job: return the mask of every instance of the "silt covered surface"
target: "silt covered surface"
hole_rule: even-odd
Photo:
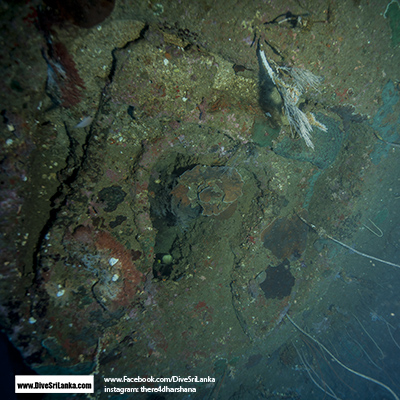
[[[3,113],[4,121],[4,242],[2,327],[34,371],[45,374],[94,374],[98,398],[112,398],[101,390],[106,376],[212,376],[216,382],[196,384],[197,392],[192,398],[243,398],[243,389],[253,398],[308,396],[312,383],[303,387],[296,366],[301,364],[293,344],[294,330],[285,317],[287,312],[319,335],[348,322],[352,312],[365,317],[382,295],[378,288],[389,278],[386,271],[377,279],[347,265],[347,254],[302,222],[308,220],[344,241],[371,243],[366,226],[369,218],[389,232],[381,255],[399,260],[396,223],[395,196],[382,203],[373,187],[389,185],[398,194],[385,171],[397,165],[395,149],[378,140],[374,133],[386,141],[397,141],[398,87],[393,74],[396,56],[389,57],[376,43],[392,48],[389,23],[376,22],[374,5],[297,3],[223,4],[184,3],[176,7],[159,4],[116,2],[112,14],[100,23],[72,34],[64,25],[52,20],[51,31],[55,42],[62,41],[62,32],[70,32],[66,42],[41,56],[47,33],[17,19],[35,39],[29,52],[36,57],[32,65],[43,84],[17,85],[17,71],[6,78],[12,105]],[[315,151],[308,149],[300,139],[292,135],[272,91],[267,93],[256,49],[257,41],[268,41],[280,55],[270,49],[268,54],[274,61],[304,67],[325,78],[321,88],[302,103],[304,110],[313,111],[328,128],[327,133],[314,129]],[[266,23],[289,10],[296,15],[305,14],[301,22]],[[70,78],[62,80],[62,73],[50,75],[59,85],[49,85],[49,70],[59,62]],[[3,22],[21,43],[24,37]],[[355,33],[350,35],[343,26],[353,24]],[[11,94],[24,92],[25,103]],[[75,127],[84,116],[90,117],[82,127]],[[32,70],[23,74],[32,80]],[[18,162],[25,156],[30,164]],[[361,328],[353,318],[354,330]]]

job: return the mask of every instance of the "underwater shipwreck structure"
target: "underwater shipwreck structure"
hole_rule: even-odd
[[[398,52],[390,53],[389,21],[381,26],[373,6],[314,2],[312,12],[299,10],[304,2],[235,3],[233,8],[220,1],[204,8],[204,2],[182,1],[175,9],[167,3],[111,1],[94,3],[87,11],[108,3],[101,22],[96,18],[68,31],[65,27],[78,21],[70,15],[60,24],[48,16],[49,7],[39,21],[26,2],[15,2],[26,12],[12,14],[15,24],[5,24],[11,35],[1,49],[5,75],[2,115],[1,243],[0,320],[5,339],[17,349],[24,361],[37,374],[94,375],[96,398],[108,399],[118,390],[127,396],[141,384],[104,382],[106,377],[200,377],[202,382],[143,383],[148,392],[135,394],[139,400],[148,400],[152,390],[172,399],[167,389],[196,389],[191,399],[313,399],[322,396],[357,399],[397,397],[400,392],[398,291],[400,275],[398,156],[400,97],[397,73],[399,62]],[[257,38],[282,50],[279,54],[253,46]],[[391,2],[387,16],[396,18],[397,2]],[[12,15],[11,2],[4,2],[4,15]]]

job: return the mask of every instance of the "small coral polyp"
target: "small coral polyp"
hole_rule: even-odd
[[[242,195],[243,180],[236,168],[221,166],[203,166],[197,165],[192,169],[185,172],[178,178],[178,183],[171,192],[173,200],[181,207],[191,206],[193,208],[201,206],[203,215],[208,216],[216,216],[222,213]]]

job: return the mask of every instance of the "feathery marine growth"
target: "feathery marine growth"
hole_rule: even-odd
[[[282,98],[284,105],[284,111],[292,130],[298,133],[305,141],[308,147],[314,149],[314,145],[311,139],[311,134],[314,125],[326,132],[328,127],[317,121],[314,115],[310,112],[305,113],[298,108],[297,105],[302,94],[310,87],[315,89],[321,83],[321,78],[306,70],[298,68],[281,67],[277,67],[275,72],[267,60],[263,50],[259,50],[261,60],[269,76],[279,92]],[[294,85],[288,85],[280,76],[282,72],[288,74],[292,79]]]

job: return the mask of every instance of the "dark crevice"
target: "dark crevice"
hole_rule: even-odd
[[[241,313],[238,308],[240,307],[240,303],[239,296],[235,287],[235,281],[232,281],[230,284],[231,298],[232,306],[237,320],[244,334],[252,341],[252,338],[248,330],[247,324]]]
[[[33,254],[33,284],[38,283],[39,278],[40,262],[39,255],[45,241],[46,236],[56,221],[59,211],[66,205],[71,186],[76,180],[87,159],[89,144],[94,133],[94,123],[92,123],[81,147],[82,154],[79,156],[79,142],[72,134],[65,123],[64,124],[66,133],[69,141],[68,152],[66,160],[66,167],[59,172],[59,178],[61,182],[53,196],[49,199],[51,207],[49,218],[43,226],[40,232]],[[147,23],[140,33],[139,38],[127,43],[121,48],[116,48],[111,51],[113,59],[109,76],[108,81],[99,95],[99,105],[96,111],[93,121],[97,120],[100,113],[106,104],[108,99],[105,95],[108,87],[113,80],[118,61],[116,55],[117,51],[125,48],[133,43],[143,39],[146,32],[150,27]]]
[[[138,38],[134,40],[130,41],[127,42],[123,47],[119,47],[115,48],[111,51],[112,58],[112,62],[109,75],[108,76],[108,84],[110,84],[113,80],[116,71],[118,60],[116,54],[119,50],[121,50],[125,49],[133,43],[137,43],[139,41],[143,40],[145,36],[145,34],[148,30],[150,25],[146,24],[145,25],[142,30],[141,30]]]
[[[79,147],[79,143],[72,135],[65,123],[64,124],[66,133],[69,139],[68,154],[66,160],[66,167],[59,171],[59,177],[61,181],[56,191],[50,199],[51,208],[49,217],[40,232],[35,249],[33,253],[33,264],[34,282],[37,282],[39,269],[39,254],[43,246],[47,234],[57,219],[57,215],[61,208],[66,204],[68,189],[76,179],[79,171],[86,157],[87,146],[91,132],[90,130],[85,139],[85,142],[82,146],[83,153],[80,159],[77,153]]]
[[[102,111],[108,102],[107,89],[112,82],[117,68],[117,64],[118,60],[116,54],[117,51],[125,48],[133,43],[143,39],[146,32],[150,26],[146,24],[140,33],[139,38],[127,43],[121,48],[115,48],[112,52],[113,59],[108,81],[99,95],[99,105],[94,116],[92,123],[82,145],[73,135],[64,122],[65,131],[69,141],[68,148],[68,154],[66,158],[66,166],[59,173],[60,183],[52,197],[49,199],[51,207],[47,221],[43,226],[39,234],[37,242],[33,252],[32,263],[33,278],[31,287],[27,288],[27,294],[33,287],[37,287],[41,284],[40,270],[41,272],[40,258],[40,254],[45,244],[46,236],[57,221],[59,213],[66,205],[71,191],[71,187],[78,178],[80,171],[84,167],[88,157],[89,145],[95,133],[94,122],[98,120],[99,115]],[[106,307],[97,299],[93,285],[92,290],[94,298],[104,311],[108,311]],[[37,306],[37,301],[33,301],[31,305],[31,311],[32,315]],[[36,298],[40,299],[41,295]]]

